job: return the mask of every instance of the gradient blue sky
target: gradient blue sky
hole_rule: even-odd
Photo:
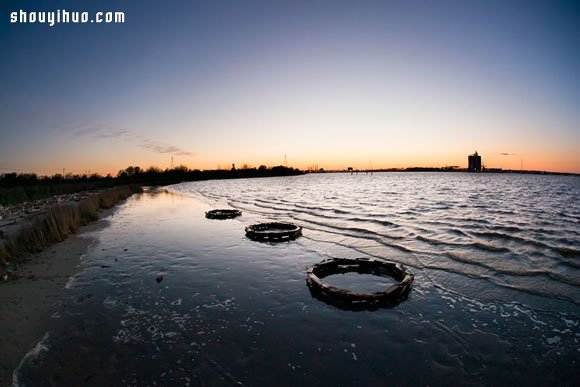
[[[113,173],[129,165],[168,167],[171,159],[195,169],[247,164],[280,165],[287,154],[288,164],[303,168],[315,164],[325,168],[465,165],[469,153],[478,150],[487,166],[532,169],[580,172],[580,2],[572,1],[238,1],[3,0],[0,10],[0,75],[0,172],[14,169],[52,174],[60,171]],[[27,10],[125,11],[127,23],[70,25],[10,24],[10,11]]]

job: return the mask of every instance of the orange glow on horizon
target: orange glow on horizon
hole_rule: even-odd
[[[401,169],[413,167],[431,167],[438,168],[452,166],[467,168],[467,151],[466,154],[447,158],[435,157],[401,157],[397,159],[386,157],[367,160],[361,160],[354,157],[338,159],[328,158],[322,158],[318,160],[294,159],[288,158],[288,166],[304,170],[316,168],[327,170],[345,170],[349,167],[360,170],[373,169]],[[555,157],[534,155],[518,156],[506,156],[498,154],[488,156],[481,152],[483,165],[487,168],[497,168],[507,170],[524,170],[571,173],[580,173],[580,160],[574,155]],[[115,175],[129,166],[138,166],[145,170],[152,166],[162,170],[171,168],[171,159],[160,162],[154,162],[150,157],[125,161],[116,160],[112,162],[98,162],[75,168],[64,168],[65,173],[79,174],[96,173],[104,176],[108,174]],[[190,169],[210,170],[221,169],[230,169],[233,163],[237,168],[266,166],[271,167],[284,164],[283,160],[236,159],[219,162],[214,161],[206,162],[199,162],[194,157],[174,158],[173,167],[183,165]],[[63,172],[63,168],[59,166],[47,167],[40,170],[21,168],[16,172],[27,173],[32,172],[42,175],[51,175]],[[6,169],[3,173],[11,172]]]

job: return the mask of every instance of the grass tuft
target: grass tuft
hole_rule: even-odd
[[[134,185],[129,186],[125,186],[117,187],[104,191],[99,194],[99,207],[106,209],[113,207],[118,201],[126,199],[135,193],[142,192],[142,187]]]

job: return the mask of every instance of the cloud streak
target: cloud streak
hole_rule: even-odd
[[[151,140],[147,139],[139,144],[140,147],[151,150],[158,153],[180,155],[185,156],[192,155],[192,153],[181,149],[175,146],[170,145],[166,145],[158,142],[154,142]]]
[[[90,126],[82,125],[77,125],[71,129],[71,131],[75,137],[87,137],[95,140],[112,139],[117,139],[128,142],[133,143],[137,146],[156,153],[165,154],[170,154],[182,156],[192,156],[193,153],[176,146],[164,143],[142,135],[133,133],[125,129],[101,125],[94,125]]]

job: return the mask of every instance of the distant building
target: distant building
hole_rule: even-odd
[[[473,154],[468,156],[468,172],[481,172],[482,168],[481,156],[476,152]]]

